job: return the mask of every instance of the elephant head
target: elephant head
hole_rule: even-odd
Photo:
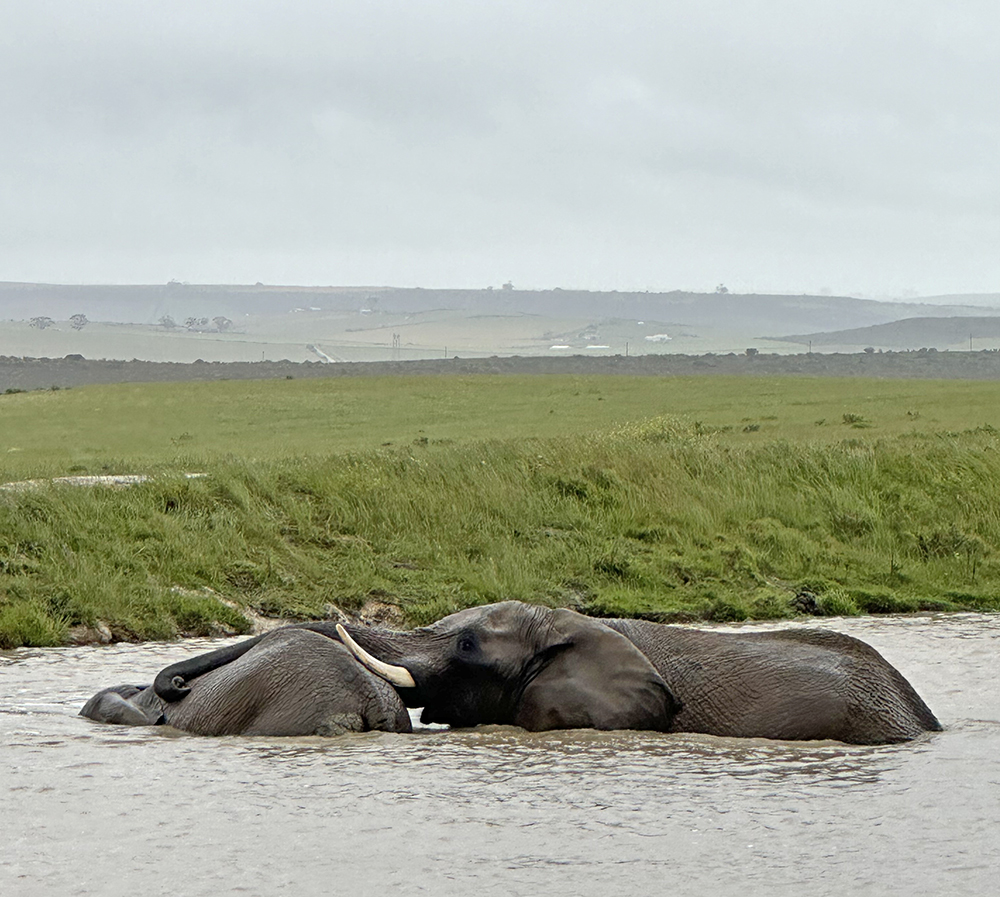
[[[410,718],[396,690],[355,660],[332,628],[290,626],[278,629],[251,640],[171,665],[163,679],[168,696],[171,689],[181,692],[179,697],[166,697],[153,687],[127,685],[104,689],[84,705],[81,715],[100,722],[142,726],[165,724],[194,734],[295,736],[326,735],[375,730],[399,732],[411,732]]]
[[[423,707],[422,722],[468,727],[480,724],[511,724],[535,731],[564,728],[667,730],[681,706],[650,662],[627,638],[590,618],[568,610],[553,610],[512,601],[461,611],[424,628],[402,633],[355,626],[337,627],[343,641],[368,668],[394,684],[408,707]]]

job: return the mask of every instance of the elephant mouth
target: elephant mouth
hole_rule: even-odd
[[[344,645],[348,648],[358,661],[373,673],[398,688],[416,688],[416,683],[411,674],[405,667],[389,664],[380,660],[367,652],[355,641],[341,624],[337,624],[337,631]]]

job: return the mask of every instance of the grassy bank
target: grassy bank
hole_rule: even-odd
[[[864,394],[818,397],[834,410],[802,412],[776,382],[754,403],[745,385],[740,408],[735,395],[710,394],[711,383],[701,383],[701,417],[658,416],[596,428],[587,415],[609,387],[597,383],[564,435],[490,439],[488,430],[519,419],[515,409],[455,417],[456,439],[407,434],[405,443],[324,455],[301,450],[302,442],[257,452],[248,436],[218,452],[136,453],[160,472],[155,480],[125,489],[49,487],[0,493],[0,646],[60,644],[73,625],[105,623],[118,638],[159,638],[247,627],[239,607],[293,619],[328,615],[331,603],[351,612],[373,597],[398,605],[408,623],[424,623],[468,604],[514,598],[574,606],[595,614],[641,615],[656,619],[734,620],[788,616],[802,609],[829,614],[947,609],[1000,609],[1000,436],[982,419],[962,430],[917,430],[937,386],[893,408],[893,426],[882,423]],[[515,391],[506,401],[525,400],[521,421],[547,420],[549,394],[531,401]],[[779,417],[762,414],[764,400],[793,420],[781,439]],[[180,472],[195,460],[207,477],[186,480]],[[956,423],[973,423],[959,418],[954,397],[939,406]],[[136,471],[135,459],[102,464]],[[64,472],[53,459],[33,467]],[[794,438],[807,417],[809,438]],[[917,392],[913,382],[893,386]]]

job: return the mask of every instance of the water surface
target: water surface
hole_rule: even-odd
[[[843,619],[819,623],[864,638],[903,671],[947,728],[907,745],[868,747],[640,733],[564,732],[533,734],[499,726],[461,732],[422,728],[412,735],[376,733],[335,738],[200,738],[161,728],[130,729],[97,724],[76,716],[84,701],[101,686],[148,681],[165,665],[225,641],[0,651],[0,895],[233,895],[387,893],[555,895],[658,894],[768,895],[831,894],[979,895],[996,892],[1000,856],[1000,616],[961,616]]]

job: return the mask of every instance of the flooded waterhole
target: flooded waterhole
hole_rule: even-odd
[[[98,724],[76,716],[84,701],[104,685],[148,681],[164,665],[226,643],[222,640],[0,652],[0,895],[176,895],[395,893],[554,895],[657,894],[992,894],[1000,862],[1000,616],[967,615],[841,619],[818,623],[866,639],[907,676],[947,728],[911,744],[874,747],[634,733],[561,732],[534,734],[500,726],[459,732],[418,728],[413,735],[373,733],[335,738],[202,738],[163,728],[129,729]]]

